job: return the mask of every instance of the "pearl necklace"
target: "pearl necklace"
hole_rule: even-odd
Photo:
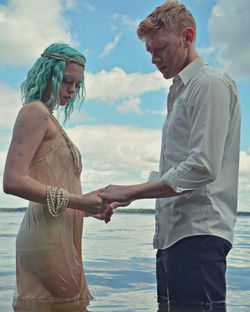
[[[56,118],[51,114],[51,117],[58,127],[62,135],[65,139],[70,150],[73,160],[75,168],[75,173],[76,171],[77,176],[80,176],[82,171],[82,164],[81,155],[79,150],[73,143],[70,139],[67,134],[62,127]]]

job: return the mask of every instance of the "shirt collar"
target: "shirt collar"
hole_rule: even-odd
[[[197,58],[184,68],[174,79],[178,77],[182,80],[183,84],[186,85],[191,78],[192,78],[197,74],[201,67],[202,67],[207,64],[201,57],[197,57]]]

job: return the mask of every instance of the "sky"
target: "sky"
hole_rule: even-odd
[[[146,182],[150,171],[158,170],[160,153],[161,131],[166,114],[166,100],[171,80],[165,80],[151,62],[150,56],[145,50],[144,43],[136,37],[137,24],[164,1],[154,0],[42,0],[0,0],[0,177],[2,182],[5,161],[15,119],[21,107],[20,84],[26,77],[27,72],[46,47],[55,42],[67,43],[83,52],[87,59],[85,75],[86,98],[84,104],[72,114],[71,119],[65,126],[67,132],[82,153],[83,163],[82,185],[84,193],[111,184],[125,185]],[[249,211],[250,192],[250,116],[249,94],[250,84],[250,43],[249,38],[250,20],[248,16],[250,9],[250,0],[182,0],[193,14],[197,23],[197,51],[209,64],[227,71],[235,80],[240,94],[242,117],[239,187],[239,211]],[[1,187],[0,192],[0,207],[22,207],[27,205],[26,201],[16,197],[4,194]],[[133,203],[130,207],[154,208],[154,200],[141,200]]]

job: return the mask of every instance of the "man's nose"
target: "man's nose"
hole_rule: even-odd
[[[152,60],[151,60],[154,65],[160,64],[161,62],[161,58],[157,56],[153,55],[152,56]]]

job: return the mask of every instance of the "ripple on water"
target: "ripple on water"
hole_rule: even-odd
[[[89,218],[85,221],[85,225],[83,241],[83,250],[85,273],[92,293],[95,297],[87,309],[92,312],[140,312],[157,312],[155,273],[155,252],[152,248],[152,243],[154,228],[154,215],[120,215],[116,214],[112,218],[112,222],[107,225],[96,220]],[[250,217],[241,217],[237,220],[235,233],[234,248],[229,254],[227,275],[228,293],[228,303],[227,312],[250,312]],[[12,312],[11,305],[15,280],[15,237],[24,213],[1,213],[0,224],[0,312]],[[58,310],[58,306],[53,311],[63,312],[80,311],[62,307]]]

